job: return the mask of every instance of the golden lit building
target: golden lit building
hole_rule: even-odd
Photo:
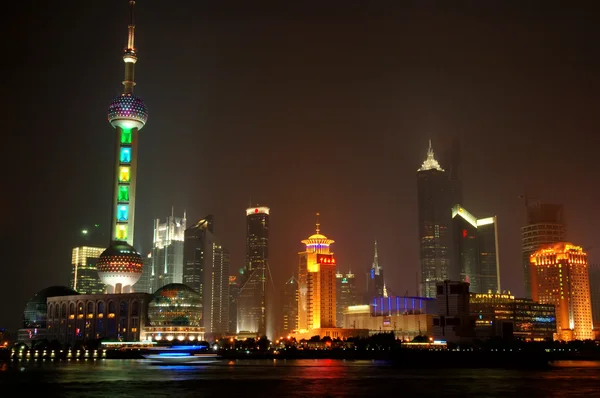
[[[593,339],[592,313],[588,269],[587,255],[580,246],[576,246],[570,243],[561,242],[545,246],[533,253],[530,258],[531,264],[534,269],[531,275],[531,290],[533,300],[545,304],[554,304],[556,309],[557,338],[564,341]]]
[[[70,283],[70,288],[82,294],[100,294],[105,292],[106,288],[99,277],[97,269],[97,261],[106,248],[83,246],[79,246],[72,249],[72,267]]]
[[[299,253],[298,296],[298,331],[304,331],[322,328],[336,328],[336,262],[332,252],[330,252],[330,245],[335,242],[320,233],[320,225],[317,221],[315,234],[301,242],[306,245],[306,250]]]

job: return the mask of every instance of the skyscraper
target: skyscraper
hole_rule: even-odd
[[[469,291],[475,293],[496,293],[500,291],[500,276],[497,225],[497,220],[495,216],[481,219],[477,219],[462,206],[457,205],[452,208],[452,227],[454,244],[453,253],[455,257],[453,262],[459,268],[460,280],[470,283]]]
[[[421,295],[427,297],[436,297],[436,282],[445,280],[458,275],[452,275],[450,270],[451,248],[451,237],[450,226],[451,222],[452,192],[449,178],[435,158],[430,140],[426,159],[417,171],[418,185],[418,225],[420,248]]]
[[[589,264],[589,272],[590,288],[592,311],[593,321],[593,325],[595,330],[600,330],[600,264]]]
[[[283,313],[281,330],[283,335],[288,335],[293,331],[297,329],[298,307],[298,281],[293,275],[285,284],[282,294],[282,311]]]
[[[551,204],[538,201],[529,202],[528,198],[524,197],[526,204],[526,208],[527,224],[521,228],[522,236],[522,250],[526,297],[532,299],[530,282],[532,270],[530,258],[533,253],[542,247],[551,244],[566,241],[567,227],[565,221],[563,204]]]
[[[378,258],[378,254],[377,241],[375,241],[374,246],[374,256],[373,260],[372,265],[367,275],[367,286],[366,290],[367,294],[367,302],[371,302],[374,297],[379,297],[384,295],[384,281],[383,268],[379,264]]]
[[[123,56],[125,67],[125,74],[122,94],[114,98],[108,109],[108,120],[115,129],[116,135],[113,194],[111,218],[111,245],[101,255],[98,261],[97,266],[100,279],[106,284],[109,292],[120,293],[124,290],[130,290],[132,285],[140,278],[143,265],[141,256],[133,249],[134,235],[135,193],[136,189],[138,133],[144,126],[148,118],[147,108],[142,100],[133,94],[135,84],[134,77],[134,67],[137,61],[137,53],[134,40],[135,27],[134,20],[134,0],[130,0],[130,20],[128,26],[128,40]]]
[[[561,242],[545,246],[533,253],[530,259],[532,268],[531,279],[531,291],[533,300],[545,304],[554,304],[556,309],[556,321],[558,338],[564,341],[594,339],[587,255],[581,247],[565,242]]]
[[[207,245],[213,241],[213,215],[208,215],[191,226],[184,231],[184,248],[183,271],[183,283],[200,293],[203,297],[204,284],[206,283],[205,272]]]
[[[105,292],[105,286],[100,279],[97,270],[97,260],[105,249],[96,247],[80,246],[72,249],[72,269],[70,285],[71,288],[81,294],[99,294]]]
[[[299,253],[299,266],[298,283],[299,287],[298,310],[298,330],[303,331],[315,329],[336,327],[336,262],[329,246],[335,242],[320,233],[320,224],[317,220],[316,227],[316,233],[301,242],[306,245],[305,251]]]
[[[184,212],[183,217],[168,216],[165,222],[161,224],[160,219],[155,219],[153,236],[152,261],[150,280],[153,292],[168,284],[183,282],[183,269],[184,235],[186,227],[186,216]]]
[[[238,324],[237,331],[255,333],[261,336],[266,334],[266,290],[269,277],[268,249],[269,233],[269,217],[270,209],[265,206],[246,208],[247,234],[246,239],[246,264],[244,268],[239,292],[238,309]]]
[[[228,331],[230,333],[237,333],[237,327],[238,305],[237,306],[239,291],[238,275],[229,275],[229,316],[228,320],[229,324]]]
[[[210,247],[210,256],[207,257],[208,261],[207,268],[207,276],[210,276],[210,280],[206,287],[211,289],[203,289],[203,305],[208,307],[207,317],[205,319],[204,326],[207,333],[211,333],[215,335],[225,335],[229,330],[229,306],[230,302],[229,291],[230,256],[228,251],[214,239]]]
[[[350,270],[347,274],[336,273],[336,327],[349,327],[349,325],[344,325],[344,310],[349,306],[357,305],[355,275]],[[383,285],[382,287],[382,295],[383,293]]]
[[[133,290],[137,293],[147,293],[151,294],[155,292],[152,291],[152,287],[150,279],[150,275],[152,271],[152,251],[143,256],[143,265],[142,274],[140,278],[133,287]]]

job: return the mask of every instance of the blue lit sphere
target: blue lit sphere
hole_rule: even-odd
[[[114,128],[119,127],[126,129],[136,128],[141,129],[145,124],[148,118],[148,112],[143,100],[131,94],[123,94],[114,98],[109,107],[108,112],[108,120]]]

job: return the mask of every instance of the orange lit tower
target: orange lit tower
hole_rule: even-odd
[[[306,250],[299,253],[298,296],[298,330],[303,331],[322,328],[336,328],[336,262],[332,252],[330,252],[330,245],[335,242],[320,233],[319,213],[317,213],[316,233],[301,242],[306,245]]]
[[[582,340],[594,338],[593,332],[591,302],[588,271],[587,255],[580,246],[576,246],[570,243],[562,242],[545,246],[533,253],[530,258],[531,265],[534,269],[531,275],[531,290],[533,300],[545,304],[554,304],[556,309],[556,319],[558,338],[562,340]]]
[[[97,264],[98,273],[100,278],[108,287],[109,293],[120,293],[131,288],[139,279],[142,273],[143,262],[141,256],[133,247],[133,242],[137,164],[138,131],[142,129],[148,119],[148,112],[144,102],[133,94],[135,84],[134,75],[134,67],[137,61],[137,53],[134,42],[135,25],[133,12],[135,1],[130,0],[130,20],[128,26],[128,41],[122,57],[125,69],[122,94],[113,99],[108,109],[108,120],[115,130],[116,135],[113,191],[112,200],[111,227],[111,245],[100,257]]]

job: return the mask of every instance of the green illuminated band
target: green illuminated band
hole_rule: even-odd
[[[131,129],[123,129],[122,127],[121,132],[121,136],[120,141],[121,139],[121,144],[131,144],[132,142],[132,133]]]

